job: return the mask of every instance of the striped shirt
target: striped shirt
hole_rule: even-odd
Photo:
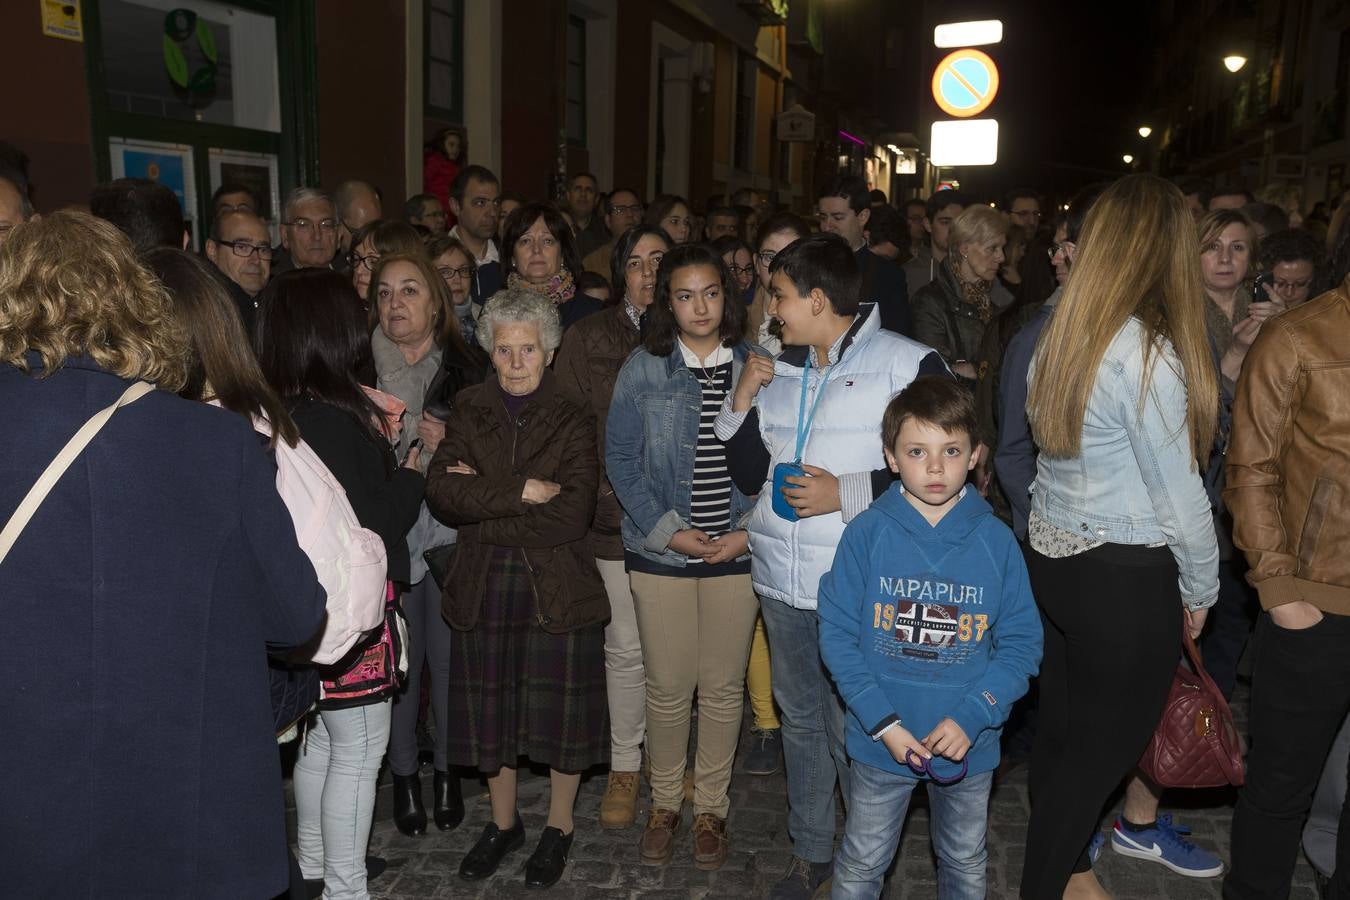
[[[707,359],[701,359],[679,340],[679,348],[686,366],[700,384],[702,391],[702,405],[691,489],[689,526],[703,531],[711,537],[726,533],[732,529],[730,514],[732,483],[727,464],[725,446],[714,434],[714,424],[723,402],[732,385],[732,351],[720,345]],[[687,565],[704,565],[703,560],[691,557]]]

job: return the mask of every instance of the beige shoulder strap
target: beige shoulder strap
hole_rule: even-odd
[[[129,387],[115,403],[101,410],[92,417],[75,433],[42,473],[23,499],[0,534],[0,563],[2,563],[19,536],[56,483],[118,409],[134,402],[155,389],[153,384],[139,381]]]

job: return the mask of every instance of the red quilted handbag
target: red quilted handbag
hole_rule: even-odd
[[[1151,741],[1139,763],[1139,768],[1148,778],[1161,787],[1188,788],[1209,788],[1243,784],[1245,778],[1241,741],[1234,724],[1229,706],[1204,668],[1194,641],[1183,625],[1183,647],[1191,665],[1179,664],[1174,676],[1168,699]]]

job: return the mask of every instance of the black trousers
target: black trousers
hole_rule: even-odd
[[[1350,706],[1350,617],[1329,615],[1311,628],[1290,631],[1277,626],[1267,613],[1262,615],[1257,625],[1250,714],[1250,744],[1245,785],[1240,791],[1232,825],[1232,864],[1222,887],[1226,900],[1269,900],[1288,897],[1299,846],[1300,836],[1325,759]],[[1350,898],[1350,818],[1342,808],[1331,897]]]
[[[1089,870],[1087,849],[1104,805],[1112,792],[1137,765],[1161,714],[1180,655],[1182,610],[1175,562],[1169,549],[1109,544],[1072,557],[1053,559],[1032,551],[1029,562],[1031,584],[1041,611],[1046,643],[1040,675],[1040,711],[1029,776],[1031,806],[1021,886],[1022,900],[1060,900],[1071,873]]]
[[[1241,551],[1235,551],[1232,558],[1219,562],[1219,593],[1217,603],[1210,611],[1206,631],[1200,643],[1202,661],[1206,670],[1226,699],[1230,699],[1235,686],[1239,662],[1246,647],[1260,607],[1256,592],[1247,582],[1245,577],[1248,567]]]

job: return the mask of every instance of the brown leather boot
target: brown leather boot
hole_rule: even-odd
[[[725,820],[711,813],[700,813],[694,819],[692,828],[693,840],[693,860],[696,868],[702,870],[719,870],[726,861],[729,847]]]
[[[607,786],[600,803],[599,822],[602,827],[608,829],[626,829],[635,823],[639,787],[638,772],[610,771]]]
[[[680,826],[680,816],[678,812],[665,809],[652,809],[640,841],[640,859],[644,865],[667,865],[672,858],[675,838]]]

